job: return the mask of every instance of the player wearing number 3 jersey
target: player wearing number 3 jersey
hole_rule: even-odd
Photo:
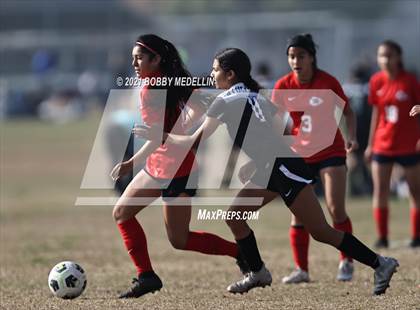
[[[403,166],[410,193],[411,241],[411,247],[420,247],[420,152],[420,125],[418,117],[410,117],[410,111],[415,105],[420,103],[420,88],[415,76],[405,71],[402,62],[402,49],[398,44],[392,41],[385,41],[378,46],[377,60],[381,71],[373,75],[369,84],[369,103],[373,106],[369,144],[365,154],[367,159],[372,161],[372,173],[374,189],[373,202],[373,212],[377,227],[378,236],[377,247],[388,247],[388,199],[390,178],[394,161]]]
[[[296,136],[294,148],[305,160],[314,175],[320,177],[323,185],[326,203],[335,228],[348,233],[352,233],[352,224],[345,210],[346,170],[346,152],[355,150],[358,146],[356,140],[356,125],[354,115],[341,86],[335,78],[326,72],[318,69],[316,61],[316,51],[315,44],[310,34],[296,35],[289,40],[286,51],[291,72],[277,81],[272,94],[272,101],[280,107],[285,107],[290,113],[293,123],[292,134]],[[295,269],[290,275],[283,278],[283,283],[309,282],[308,262],[309,234],[299,219],[292,215],[291,225],[289,235],[295,263]],[[352,279],[353,269],[352,259],[342,252],[341,253],[337,279],[341,281],[348,281]],[[342,99],[342,107],[346,123],[348,136],[346,145],[339,129],[335,117],[335,107],[340,100],[330,92],[318,90],[331,90]],[[331,135],[331,144],[311,155],[306,152],[312,150],[329,134]],[[326,132],[326,130],[334,130],[334,132]],[[290,90],[286,92],[281,90]]]

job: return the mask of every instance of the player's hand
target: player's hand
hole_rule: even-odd
[[[353,139],[351,139],[346,142],[346,149],[347,153],[349,153],[355,151],[359,148],[359,145],[357,141]]]
[[[370,163],[372,159],[372,150],[370,146],[368,146],[365,151],[364,156],[366,162]]]
[[[244,184],[249,181],[254,173],[255,173],[256,169],[255,163],[252,161],[251,161],[247,163],[240,168],[238,174],[239,180]]]
[[[131,161],[124,161],[126,162],[119,163],[113,168],[110,174],[110,178],[111,177],[113,181],[116,181],[121,177],[128,173],[132,170],[133,166]]]
[[[420,105],[416,105],[414,106],[413,106],[409,113],[410,117],[411,115],[412,117],[417,115],[420,114]]]
[[[132,131],[136,137],[145,139],[146,140],[154,141],[162,139],[162,126],[160,125],[154,125],[150,126],[144,125],[138,125],[136,124]]]

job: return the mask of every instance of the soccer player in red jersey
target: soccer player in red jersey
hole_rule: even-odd
[[[333,226],[338,230],[351,233],[352,229],[351,221],[345,209],[346,173],[346,153],[355,150],[358,146],[356,139],[356,125],[355,118],[347,99],[339,82],[331,75],[317,67],[316,56],[316,46],[310,34],[295,35],[289,40],[286,51],[289,65],[292,71],[278,80],[275,85],[272,95],[272,100],[276,105],[284,107],[289,111],[293,122],[292,134],[301,136],[294,148],[304,159],[315,176],[319,176],[322,182],[325,195],[326,204],[333,221]],[[303,155],[304,151],[311,148],[316,141],[317,137],[323,139],[325,135],[322,131],[328,122],[332,124],[331,128],[337,128],[334,112],[334,105],[326,105],[327,97],[318,98],[319,105],[301,96],[293,96],[289,98],[282,95],[282,90],[292,90],[331,90],[343,100],[345,105],[343,111],[347,128],[347,140],[345,144],[341,131],[337,130],[332,144],[324,149],[308,157]],[[308,262],[309,234],[299,219],[292,215],[289,237],[296,268],[290,275],[283,278],[283,284],[309,282]],[[352,259],[341,252],[337,278],[341,281],[348,281],[352,279],[354,269]],[[303,110],[309,112],[304,114],[295,110]],[[317,117],[311,117],[311,110],[313,115]]]
[[[190,231],[189,226],[191,215],[191,207],[190,200],[195,194],[196,189],[187,187],[187,181],[197,184],[197,170],[193,151],[174,145],[162,144],[162,141],[148,141],[131,159],[115,166],[111,174],[114,180],[128,172],[137,164],[146,162],[145,167],[135,176],[121,196],[113,210],[113,215],[129,254],[137,270],[138,278],[134,279],[132,288],[121,294],[119,298],[135,298],[160,289],[162,285],[161,280],[153,270],[148,251],[145,233],[136,218],[136,214],[161,196],[164,201],[163,211],[165,224],[169,240],[175,248],[215,255],[225,255],[236,258],[241,271],[246,272],[246,266],[240,258],[236,244],[225,240],[213,234],[199,231]],[[155,35],[141,35],[137,40],[132,50],[133,66],[138,78],[157,77],[177,77],[190,76],[173,44]],[[181,134],[185,133],[185,119],[178,120],[185,110],[185,106],[192,92],[190,87],[178,87],[173,85],[168,87],[166,102],[150,87],[146,86],[141,89],[140,97],[141,101],[141,113],[145,124],[151,126],[163,122],[165,130]],[[203,114],[205,110],[197,104],[191,103],[189,106],[190,122]],[[171,205],[171,201],[176,197],[182,197],[186,202],[185,206]],[[142,199],[141,205],[133,203],[133,198]]]
[[[410,109],[415,114],[416,109],[415,105],[420,103],[420,88],[415,76],[405,71],[402,59],[402,49],[398,44],[392,41],[385,41],[379,45],[377,52],[377,61],[381,70],[372,76],[369,83],[369,102],[373,107],[370,130],[369,143],[365,153],[366,160],[371,161],[371,166],[374,189],[373,198],[373,213],[376,224],[378,239],[375,244],[378,247],[388,248],[388,219],[389,215],[388,200],[391,173],[394,163],[400,164],[403,168],[410,192],[411,247],[420,247],[420,241],[420,124],[418,118],[410,117]]]

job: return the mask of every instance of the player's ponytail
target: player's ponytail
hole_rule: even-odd
[[[243,82],[245,86],[251,90],[251,91],[256,92],[257,92],[262,88],[257,81],[253,79],[251,75],[250,75],[246,78],[245,78]]]
[[[148,54],[151,59],[159,55],[161,59],[159,64],[160,68],[160,72],[163,76],[176,78],[179,77],[191,77],[190,73],[186,68],[175,46],[170,42],[154,34],[146,34],[138,37],[136,41],[136,45],[140,46],[142,53]],[[188,100],[193,90],[193,87],[181,86],[175,86],[173,82],[167,89],[166,103],[165,124],[166,130],[170,131],[180,112]]]
[[[241,50],[237,48],[227,48],[220,51],[215,55],[215,59],[217,59],[221,68],[226,72],[232,70],[235,74],[239,82],[243,82],[242,83],[253,92],[257,92],[262,88],[252,77],[250,73],[251,71],[251,63],[249,58],[246,53]]]
[[[162,63],[161,65],[163,73],[167,76],[174,77],[190,77],[191,75],[185,66],[180,56],[178,51],[172,43],[166,40],[162,40],[165,47],[165,52],[162,56]]]

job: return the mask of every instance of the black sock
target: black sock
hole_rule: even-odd
[[[344,236],[342,242],[337,248],[338,249],[354,259],[358,261],[375,269],[379,266],[379,262],[377,254],[371,250],[355,237],[351,233],[344,232]]]
[[[144,279],[157,277],[156,273],[153,271],[145,271],[147,272],[143,272],[140,274],[138,276],[139,279]]]
[[[248,236],[243,239],[239,240],[235,240],[239,248],[239,250],[246,261],[248,263],[250,270],[255,272],[260,270],[262,268],[263,264],[257,245],[255,237],[253,232],[251,229],[251,232]]]

